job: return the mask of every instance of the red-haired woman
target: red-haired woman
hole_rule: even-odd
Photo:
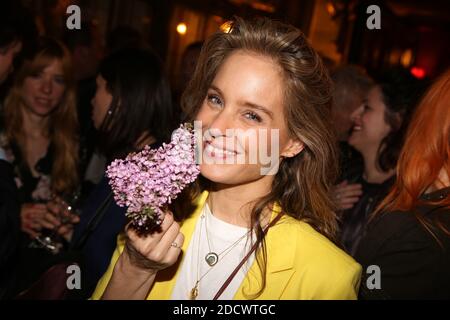
[[[356,258],[366,268],[372,265],[379,267],[380,277],[379,287],[375,278],[362,281],[360,295],[363,299],[450,299],[450,115],[450,69],[430,88],[413,117],[397,166],[397,179],[392,190],[381,204],[366,235],[362,240]],[[375,275],[374,271],[366,276]],[[377,287],[372,290],[367,287]]]

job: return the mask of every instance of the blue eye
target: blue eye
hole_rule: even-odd
[[[210,94],[207,96],[207,100],[213,104],[216,105],[222,106],[222,102],[220,98],[216,95]]]
[[[246,114],[245,112],[245,117],[250,120],[258,122],[261,122],[262,121],[261,117],[257,114],[253,112],[247,112]]]

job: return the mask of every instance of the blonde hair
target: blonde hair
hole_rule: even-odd
[[[63,98],[55,110],[49,115],[49,119],[45,134],[49,139],[54,149],[51,177],[51,185],[52,191],[58,194],[72,193],[78,185],[79,173],[77,168],[79,147],[77,134],[78,128],[76,105],[76,92],[70,53],[65,46],[56,40],[49,38],[41,38],[34,52],[29,59],[26,59],[18,71],[11,89],[5,101],[5,131],[8,140],[17,144],[23,155],[26,138],[23,128],[22,110],[24,103],[21,92],[26,78],[39,73],[56,59],[61,61],[62,65],[65,84],[65,90]]]

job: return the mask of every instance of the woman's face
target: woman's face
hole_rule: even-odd
[[[288,132],[285,119],[283,103],[283,89],[284,83],[280,67],[274,62],[268,58],[240,51],[236,51],[230,55],[220,67],[208,91],[197,116],[196,120],[201,121],[203,136],[203,156],[200,168],[202,175],[213,182],[225,184],[241,184],[258,180],[262,177],[275,174],[266,174],[268,168],[277,164],[281,156],[287,157],[293,156],[301,151],[303,147],[301,143],[290,138]]]
[[[95,128],[98,129],[100,128],[106,116],[113,99],[112,95],[108,91],[106,86],[107,84],[104,78],[99,74],[96,79],[96,91],[95,95],[91,101],[93,107],[92,118]]]
[[[385,118],[386,107],[382,99],[382,94],[379,87],[375,85],[369,92],[367,98],[360,107],[359,107],[352,113],[351,117],[353,122],[353,126],[351,134],[349,138],[349,144],[362,153],[366,149],[375,147],[378,148],[382,140],[388,135],[392,128],[386,123]]]
[[[40,73],[26,77],[23,84],[22,97],[27,110],[36,115],[44,117],[49,115],[62,101],[66,88],[62,64],[60,60],[55,59],[53,62],[43,69]]]

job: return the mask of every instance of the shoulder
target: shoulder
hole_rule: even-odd
[[[384,214],[372,222],[368,227],[367,232],[361,241],[361,245],[356,256],[363,261],[374,255],[379,255],[387,250],[392,251],[408,249],[410,251],[427,247],[434,247],[438,244],[433,237],[419,221],[414,213],[409,211],[392,211]],[[435,217],[442,218],[441,222],[449,228],[450,226],[450,212],[448,208],[444,209],[431,210],[431,212],[425,216],[432,224]],[[438,237],[442,233],[437,230]]]
[[[291,264],[295,274],[293,281],[293,286],[298,290],[303,291],[302,297],[314,299],[351,299],[356,298],[361,274],[361,267],[355,260],[322,234],[315,230],[312,226],[305,222],[286,216],[270,231],[272,234],[270,238],[272,243],[268,245],[272,253],[276,251],[276,254],[270,254],[268,259],[289,260],[286,264]]]
[[[304,258],[307,258],[310,263],[318,263],[322,264],[333,263],[337,263],[337,267],[341,267],[345,268],[352,267],[356,267],[357,263],[346,253],[329,239],[314,229],[311,225],[307,223],[288,216],[285,216],[274,228],[278,229],[279,236],[287,240],[291,239],[295,242],[296,254]]]

